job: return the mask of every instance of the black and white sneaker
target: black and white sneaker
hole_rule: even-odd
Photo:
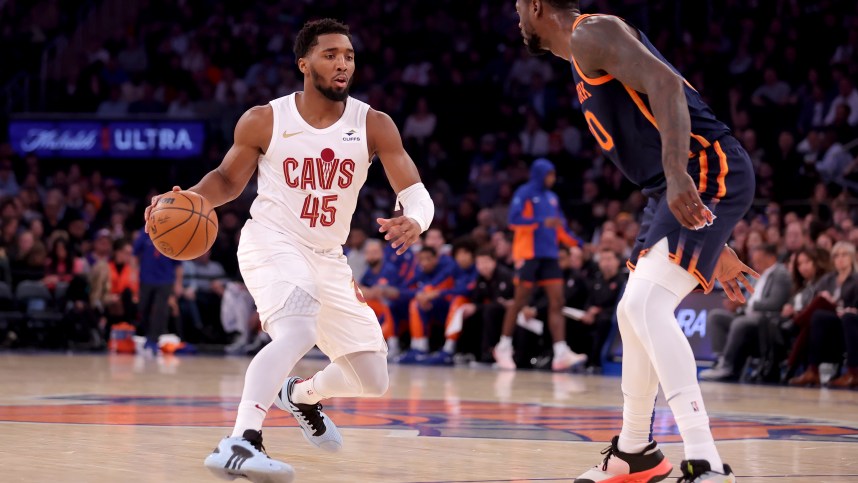
[[[709,462],[705,460],[683,460],[680,465],[682,476],[678,478],[677,483],[735,483],[736,479],[732,469],[726,464],[723,465],[723,472],[718,472],[713,470]]]
[[[618,449],[619,436],[615,436],[612,440],[611,445],[601,452],[604,456],[602,463],[595,466],[574,480],[574,483],[654,483],[666,479],[672,470],[672,466],[657,446],[656,442],[651,442],[641,453],[624,453]]]
[[[277,407],[292,414],[298,422],[307,441],[319,448],[331,452],[338,452],[342,447],[342,437],[336,426],[326,414],[322,411],[323,407],[320,403],[314,404],[303,404],[293,403],[291,399],[294,386],[303,380],[296,377],[290,377],[286,381],[274,401]]]
[[[260,431],[246,430],[242,437],[228,437],[223,439],[209,456],[205,460],[204,465],[217,477],[226,480],[234,480],[240,477],[246,478],[255,483],[291,483],[294,478],[294,470],[290,465],[270,458],[267,454],[262,444],[262,436]]]

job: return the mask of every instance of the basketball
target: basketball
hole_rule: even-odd
[[[211,248],[216,238],[218,227],[217,216],[211,204],[203,197],[195,192],[187,191],[175,191],[161,197],[151,212],[148,221],[148,233],[157,250],[164,255],[175,260],[192,260],[202,255]]]

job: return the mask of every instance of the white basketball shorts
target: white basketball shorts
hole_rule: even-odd
[[[239,266],[244,282],[255,301],[264,330],[273,315],[282,309],[295,287],[299,287],[320,302],[321,307],[317,321],[317,346],[332,360],[351,353],[369,351],[387,352],[387,347],[377,317],[365,301],[353,278],[351,269],[341,248],[322,250],[310,248],[284,234],[272,230],[253,220],[248,220],[241,232],[238,253]]]

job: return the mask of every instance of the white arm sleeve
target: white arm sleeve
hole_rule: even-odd
[[[426,231],[430,226],[434,217],[434,204],[430,196],[423,183],[417,183],[399,192],[396,203],[395,209],[403,208],[403,215],[415,220],[421,228],[421,233]]]

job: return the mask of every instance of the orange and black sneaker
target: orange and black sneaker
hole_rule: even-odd
[[[735,483],[736,479],[731,468],[726,464],[723,465],[723,473],[712,470],[710,463],[704,460],[683,460],[680,465],[682,476],[678,478],[677,483]]]
[[[623,453],[618,448],[619,435],[612,439],[611,445],[601,452],[605,456],[602,463],[592,468],[573,481],[577,483],[652,483],[661,481],[667,478],[672,470],[672,466],[661,451],[657,448],[657,444],[654,440],[641,453]]]

